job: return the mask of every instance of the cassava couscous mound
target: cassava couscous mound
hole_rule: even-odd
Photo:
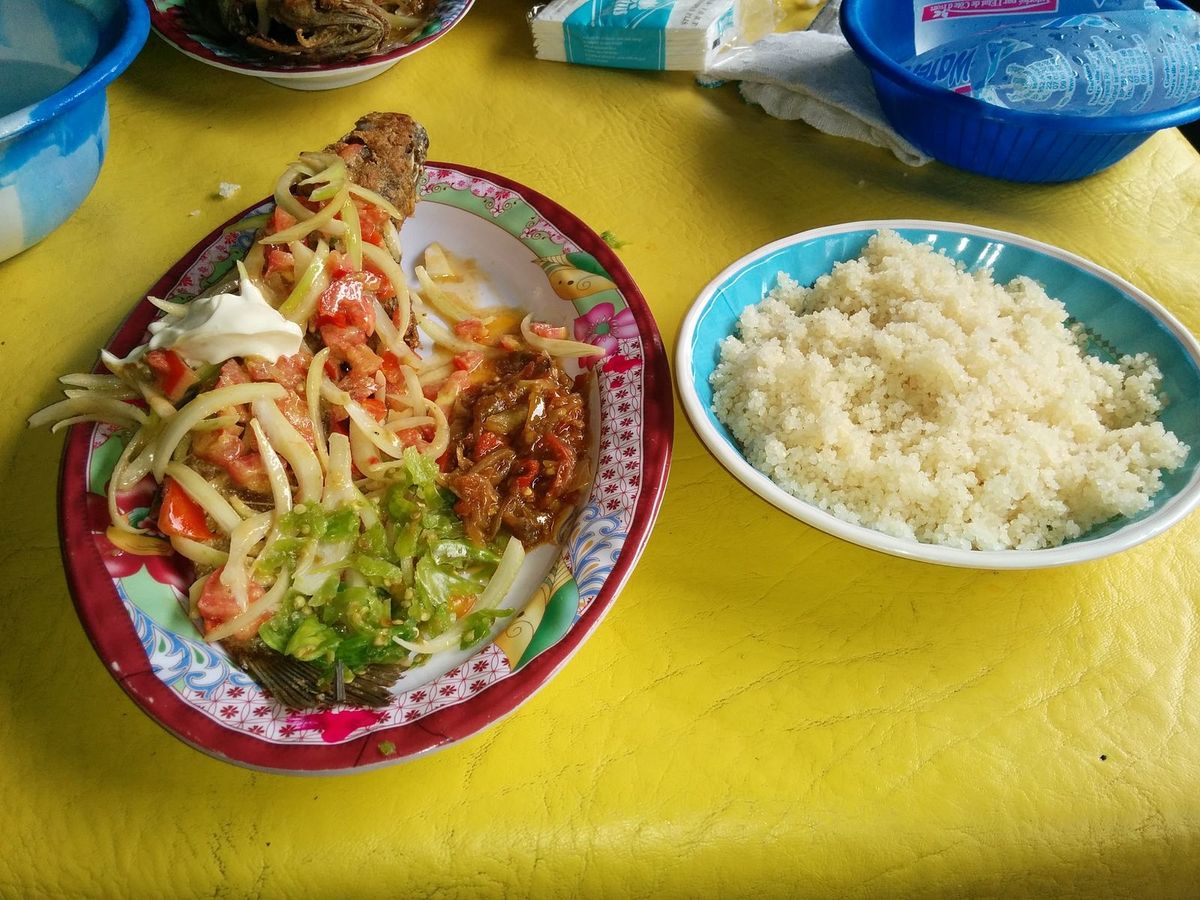
[[[1062,305],[1028,277],[998,286],[988,270],[969,274],[926,245],[912,245],[892,231],[872,236],[862,257],[840,264],[807,290],[783,273],[762,303],[742,311],[738,334],[722,341],[718,368],[713,372],[714,411],[739,442],[749,462],[789,493],[842,519],[899,537],[962,548],[1031,549],[1055,546],[1116,515],[1131,515],[1145,508],[1161,486],[1160,473],[1183,464],[1189,449],[1159,423],[1161,374],[1145,353],[1108,363],[1085,353]]]

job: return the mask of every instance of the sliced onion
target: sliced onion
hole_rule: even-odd
[[[390,457],[398,459],[402,456],[405,446],[395,436],[384,429],[379,422],[347,393],[339,388],[326,378],[322,386],[322,396],[328,401],[344,408],[352,421],[356,423],[375,446]]]
[[[426,400],[427,409],[435,421],[435,435],[433,441],[426,445],[421,451],[423,455],[436,459],[441,457],[449,447],[449,428],[447,418],[441,409],[434,401]]]
[[[412,361],[416,358],[399,331],[395,327],[386,311],[378,300],[374,300],[373,305],[375,316],[375,330],[385,348],[393,353],[402,361]]]
[[[147,421],[147,415],[142,409],[110,396],[94,394],[92,396],[70,398],[47,406],[30,416],[27,421],[28,427],[39,427],[56,421],[61,418],[84,415],[93,416],[98,421],[104,421],[119,427],[143,426]]]
[[[260,400],[252,402],[251,407],[255,416],[261,424],[276,451],[287,460],[297,481],[299,502],[318,501],[323,489],[323,474],[318,458],[307,442],[283,414],[273,400]]]
[[[385,247],[391,255],[395,261],[399,262],[402,258],[402,250],[398,231],[394,220],[389,219],[386,223],[383,229],[383,235]],[[356,185],[351,185],[351,193],[355,193]]]
[[[407,366],[402,368],[407,394],[406,400],[411,410],[416,414],[424,408],[424,399],[423,385],[416,371]]]
[[[354,271],[361,272],[363,267],[363,244],[360,217],[357,209],[352,200],[347,198],[341,210],[341,218],[346,226],[346,233],[343,238],[345,243],[346,251]]]
[[[236,415],[230,414],[231,415],[216,416],[202,420],[191,429],[192,433],[213,431],[225,428],[237,426],[240,421],[240,417]]]
[[[348,427],[351,453],[354,464],[363,475],[370,479],[381,479],[388,471],[402,467],[406,464],[401,460],[392,460],[388,462],[381,462],[379,456],[378,449],[373,442],[356,421],[352,419]]]
[[[300,166],[294,164],[287,168],[276,182],[274,193],[276,205],[280,207],[294,218],[302,222],[312,217],[314,213],[306,207],[296,198],[291,194],[291,188],[299,179],[302,174],[306,174]]]
[[[141,480],[149,471],[149,463],[135,480],[126,485],[127,472],[131,464],[130,458],[147,438],[147,429],[144,425],[132,436],[123,449],[111,474],[106,492],[107,507],[112,524],[119,529],[134,534],[143,534],[146,530],[132,526],[125,515],[120,512],[116,495]]]
[[[179,443],[195,424],[225,408],[259,400],[273,400],[286,396],[286,389],[277,383],[268,382],[231,385],[202,393],[179,410],[169,421],[154,448],[155,459],[152,469],[156,481],[161,483],[166,467]]]
[[[327,510],[332,510],[344,505],[361,499],[361,495],[354,486],[351,467],[352,462],[348,436],[333,432],[329,437],[330,453],[329,469],[321,502],[322,506]]]
[[[240,523],[230,535],[229,559],[221,575],[221,582],[233,595],[240,609],[245,610],[248,605],[248,597],[249,571],[248,560],[251,550],[268,535],[271,529],[273,516],[271,512],[262,512]]]
[[[322,468],[328,470],[329,456],[325,438],[323,417],[320,408],[321,386],[324,375],[324,365],[330,354],[330,350],[327,346],[313,356],[306,378],[306,400],[313,433],[315,449]]]
[[[436,344],[458,352],[476,351],[485,356],[494,356],[500,352],[497,348],[460,338],[448,328],[427,315],[418,324]]]
[[[259,239],[259,243],[270,244],[280,244],[304,238],[312,233],[326,228],[332,224],[336,215],[340,212],[348,197],[348,191],[343,186],[328,203],[310,217],[301,219],[295,225]],[[331,230],[335,233],[344,233],[344,225],[338,223],[338,227]]]
[[[314,250],[310,248],[303,241],[293,241],[288,244],[289,251],[292,255],[293,259],[293,273],[306,271],[311,264],[314,254]]]
[[[221,531],[230,535],[238,525],[242,525],[243,519],[209,481],[193,469],[179,462],[171,462],[166,466],[165,474],[173,478],[189,497],[202,507]]]
[[[544,351],[555,357],[568,358],[574,358],[604,355],[606,351],[602,348],[591,344],[570,340],[563,339],[545,338],[538,335],[530,329],[532,314],[528,314],[521,322],[521,333],[528,344],[535,349]]]
[[[394,324],[396,330],[402,338],[407,333],[411,319],[411,304],[407,282],[399,265],[387,251],[373,244],[364,243],[362,249],[365,259],[373,264],[390,282],[395,292],[399,321]]]
[[[225,564],[229,558],[227,553],[200,542],[195,541],[185,537],[175,535],[170,537],[171,546],[181,555],[198,565],[209,566],[215,568]]]
[[[292,493],[286,468],[268,437],[259,419],[251,419],[251,428],[255,436],[271,489],[274,502],[275,521],[277,525],[280,516],[292,510]]]
[[[476,609],[492,609],[499,605],[511,590],[526,556],[525,550],[521,542],[515,537],[510,537],[495,571],[479,598]]]
[[[447,363],[446,365],[436,368],[422,371],[418,377],[422,386],[430,386],[439,384],[451,375],[455,369],[452,363]]]
[[[58,379],[61,384],[99,391],[110,392],[120,392],[127,391],[128,387],[121,379],[114,375],[107,375],[88,373],[75,373],[62,376]]]
[[[434,419],[430,416],[404,416],[406,417],[391,418],[381,424],[386,431],[396,432],[412,428],[419,428],[436,424]]]
[[[329,251],[328,245],[322,240],[318,240],[317,246],[308,265],[288,296],[278,308],[280,314],[303,327],[306,326],[321,293],[328,286],[328,275],[325,268],[325,264]]]
[[[400,221],[406,218],[397,208],[378,193],[354,183],[349,183],[349,189],[350,193],[363,199],[387,213],[391,219]]]
[[[453,323],[473,318],[482,318],[482,312],[469,305],[459,298],[441,288],[433,282],[424,266],[415,266],[415,273],[425,300],[440,314]]]
[[[280,573],[272,587],[252,604],[248,605],[240,614],[211,630],[205,637],[206,642],[216,642],[237,633],[255,622],[261,617],[276,610],[290,586],[289,571],[285,567]]]

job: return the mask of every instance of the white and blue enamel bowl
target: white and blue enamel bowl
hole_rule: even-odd
[[[684,408],[703,443],[732,474],[767,501],[805,523],[849,542],[908,559],[959,567],[989,569],[1034,569],[1094,560],[1131,548],[1164,532],[1191,512],[1200,500],[1200,344],[1180,322],[1147,294],[1109,271],[1075,254],[1019,235],[962,224],[911,220],[874,220],[819,228],[776,241],[733,263],[703,290],[683,322],[676,352],[676,375]],[[1042,550],[982,551],[959,549],[902,539],[844,521],[785,492],[747,462],[734,438],[713,412],[710,378],[718,362],[720,341],[734,333],[742,309],[760,301],[782,271],[808,286],[838,262],[860,257],[869,238],[883,228],[894,229],[911,242],[929,244],[970,269],[991,268],[998,283],[1024,274],[1040,282],[1051,296],[1063,301],[1071,318],[1084,325],[1090,338],[1088,350],[1104,358],[1146,351],[1154,356],[1163,374],[1162,388],[1169,402],[1161,417],[1164,425],[1192,448],[1183,467],[1163,475],[1164,486],[1148,509],[1133,517],[1118,517],[1061,546]]]
[[[97,181],[109,132],[105,87],[125,70],[145,42],[149,29],[149,16],[142,0],[0,0],[0,262],[35,244],[64,222],[79,206]]]

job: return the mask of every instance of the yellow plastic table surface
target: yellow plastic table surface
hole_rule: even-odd
[[[62,436],[24,430],[24,417],[55,396],[57,374],[84,369],[142,292],[204,234],[269,188],[281,165],[300,149],[323,146],[370,109],[408,110],[429,127],[433,157],[489,169],[531,186],[628,244],[619,253],[648,298],[669,349],[696,293],[729,262],[764,243],[814,226],[873,217],[941,218],[1016,231],[1087,256],[1141,286],[1200,332],[1200,158],[1175,131],[1160,133],[1121,164],[1080,184],[1010,185],[933,165],[907,169],[886,152],[769,118],[741,101],[734,87],[702,90],[685,74],[590,69],[534,60],[522,1],[482,0],[450,36],[368,83],[320,94],[292,92],[189,60],[154,37],[112,90],[110,154],[94,191],[74,217],[37,247],[0,266],[0,586],[0,895],[7,897],[584,897],[1197,896],[1200,877],[1200,516],[1117,558],[1052,571],[999,573],[930,567],[857,548],[797,522],[758,499],[717,465],[677,409],[673,468],[658,524],[638,568],[603,625],[555,680],[507,720],[472,739],[417,761],[356,775],[309,779],[259,774],[211,759],[162,731],[125,696],[92,651],[69,600],[56,534],[56,479]],[[214,196],[221,180],[245,186],[229,201]]]

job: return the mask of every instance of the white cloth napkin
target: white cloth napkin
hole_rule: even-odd
[[[835,18],[826,16],[826,23],[832,18],[832,34],[814,30],[772,34],[750,46],[732,50],[718,59],[705,75],[710,78],[741,81],[741,93],[747,101],[760,105],[768,114],[786,120],[800,119],[824,132],[861,141],[891,150],[902,162],[912,166],[923,165],[931,160],[892,129],[881,110],[867,69],[857,58],[837,27]]]

